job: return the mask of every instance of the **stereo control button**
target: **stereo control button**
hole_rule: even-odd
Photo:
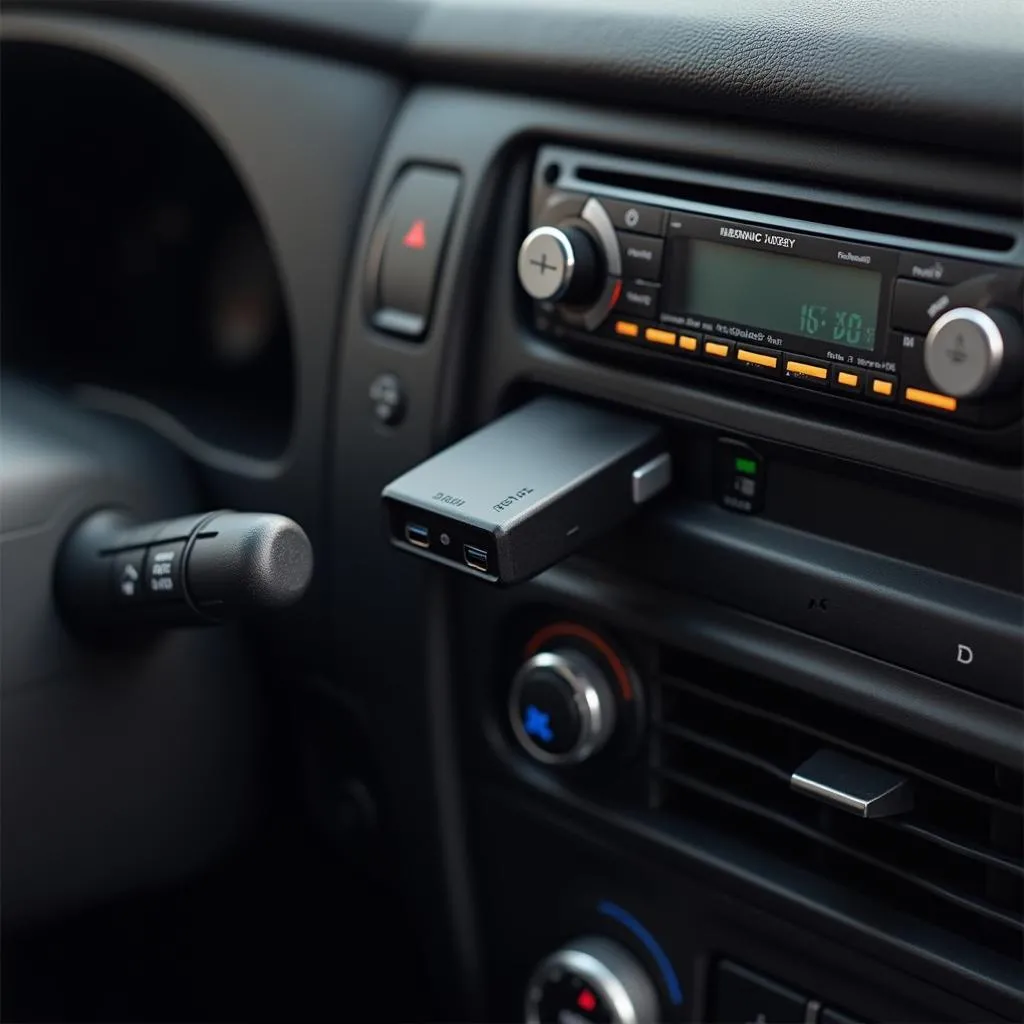
[[[906,402],[941,410],[947,412],[956,412],[959,403],[955,398],[926,390],[912,387],[906,387],[904,393],[904,398]]]
[[[777,377],[781,358],[778,352],[746,346],[737,347],[736,356],[737,362],[745,369]]]
[[[648,319],[654,319],[657,315],[660,290],[658,286],[634,283],[624,283],[616,309],[619,312],[627,313]]]
[[[955,285],[989,269],[985,265],[973,264],[942,258],[926,254],[904,253],[899,257],[898,276],[936,285]]]
[[[619,233],[618,238],[622,259],[622,277],[627,278],[639,278],[650,281],[659,281],[663,254],[663,240],[627,233]]]
[[[922,334],[927,332],[935,318],[948,308],[949,302],[947,290],[941,287],[919,282],[902,280],[895,283],[892,313],[892,326],[901,330]]]
[[[784,376],[788,379],[807,384],[826,386],[829,379],[829,364],[825,362],[801,355],[795,355],[784,358]]]
[[[713,360],[727,360],[731,357],[734,347],[734,343],[728,340],[719,338],[710,338],[705,340],[703,350],[704,356]]]
[[[832,364],[830,382],[833,388],[840,392],[853,393],[858,393],[863,389],[864,375],[861,371],[844,364]]]
[[[600,201],[608,213],[613,225],[616,229],[643,234],[661,236],[665,234],[667,210],[612,199],[602,198]]]
[[[569,304],[588,304],[597,297],[603,272],[599,267],[599,258],[594,240],[586,230],[571,226],[562,227],[542,226],[529,233],[520,248],[517,269],[521,285],[532,298],[539,301],[559,301]]]
[[[674,347],[676,343],[676,336],[674,332],[656,328],[647,328],[644,333],[644,337],[646,341],[663,346]]]
[[[897,378],[892,375],[873,373],[868,376],[868,395],[875,399],[885,401],[892,401],[896,398],[897,384]]]

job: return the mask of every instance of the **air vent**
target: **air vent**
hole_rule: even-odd
[[[794,198],[758,189],[743,190],[733,185],[727,187],[640,174],[623,173],[606,168],[580,166],[575,173],[583,182],[648,193],[723,208],[723,216],[736,216],[737,207],[747,215],[763,214],[915,240],[943,243],[996,253],[1010,251],[1016,240],[1007,234],[945,222],[941,223],[924,219],[877,212],[831,203]]]
[[[1024,865],[1022,842],[1022,774],[950,749],[805,694],[686,655],[664,651],[659,684],[651,781],[652,801],[662,814],[710,825],[753,846],[820,873],[885,906],[901,910],[1017,959],[1021,951]],[[791,790],[790,775],[810,757],[824,748],[907,777],[914,791],[914,810],[890,818],[862,819]]]

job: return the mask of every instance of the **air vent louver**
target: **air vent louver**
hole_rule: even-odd
[[[794,690],[666,650],[659,682],[651,781],[653,803],[664,814],[708,824],[750,844],[848,885],[859,896],[870,897],[1018,959],[1024,938],[1024,850],[1022,846],[1022,774],[948,748]],[[791,773],[821,748],[837,751],[908,776],[914,788],[914,810],[895,818],[861,819],[790,790]]]

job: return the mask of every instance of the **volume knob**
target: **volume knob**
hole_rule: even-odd
[[[616,724],[616,703],[611,686],[604,673],[590,658],[574,650],[540,651],[524,663],[512,681],[508,710],[513,731],[522,748],[536,760],[549,765],[579,764],[595,755],[610,739]]]
[[[1024,352],[1024,339],[1020,322],[1013,314],[998,308],[981,309],[961,306],[947,311],[932,324],[924,344],[924,365],[929,378],[939,391],[958,398],[978,398],[990,392],[1009,391],[1020,381]]]
[[[603,271],[597,243],[585,229],[575,226],[558,227],[545,225],[532,230],[520,246],[517,267],[519,280],[525,291],[535,300],[561,302],[570,305],[587,305],[598,299],[603,283]]]

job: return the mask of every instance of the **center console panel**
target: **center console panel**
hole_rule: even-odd
[[[452,955],[463,979],[480,978],[479,1018],[545,1020],[565,1011],[585,1020],[654,1019],[812,1022],[1018,1018],[1024,989],[1019,963],[1022,607],[1019,394],[1012,381],[1022,259],[1016,179],[1003,168],[800,137],[638,117],[453,91],[425,90],[412,94],[384,152],[358,245],[379,282],[378,219],[405,167],[421,165],[457,171],[460,182],[426,324],[404,334],[361,280],[346,304],[335,466],[339,570],[366,580],[362,600],[344,622],[345,665],[394,764],[395,831],[412,847],[436,829],[449,867],[429,901],[432,914],[457,909]],[[544,394],[558,394],[659,425],[670,440],[674,484],[624,527],[531,582],[502,589],[397,555],[380,563],[379,493],[389,482],[461,436]],[[780,294],[802,262],[842,271],[843,287],[871,269],[838,253],[877,256],[877,280],[840,326],[832,314],[827,343],[802,307],[832,302],[787,292],[795,323],[773,327],[764,308],[687,308],[697,270],[672,271],[697,240],[772,262]],[[962,343],[983,370],[972,387],[928,378],[924,344],[949,308],[994,311],[1005,344],[997,372],[989,325]],[[397,692],[379,684],[382,650],[393,678],[422,679],[421,720],[407,726],[389,711]],[[926,322],[903,314],[901,282],[938,289],[947,300]],[[856,774],[846,810],[805,792],[826,787],[837,762]],[[646,315],[625,307],[627,290],[659,297]],[[789,256],[763,246],[767,234],[795,239]],[[429,779],[402,751],[429,755]],[[662,273],[637,269],[654,258],[661,242]],[[844,393],[840,373],[857,376],[856,393]],[[871,390],[874,377],[892,384],[886,396]],[[944,399],[919,403],[908,387]]]
[[[477,588],[457,588],[465,691],[485,914],[522,945],[501,957],[499,1014],[545,1020],[567,1011],[585,1019],[628,1019],[656,995],[659,1019],[822,1022],[1014,1016],[1020,1004],[1021,786],[1022,554],[1018,503],[982,483],[1017,470],[1021,390],[1015,369],[991,392],[968,395],[934,363],[946,346],[941,315],[989,287],[989,308],[1015,332],[1020,313],[1020,240],[1007,223],[862,199],[855,213],[818,189],[787,185],[770,201],[750,184],[729,193],[705,171],[672,171],[554,146],[539,149],[519,180],[529,196],[514,272],[531,303],[516,295],[511,258],[499,255],[487,313],[527,324],[482,352],[477,396],[482,418],[548,387],[645,414],[673,437],[674,487],[634,521],[529,586],[482,600]],[[798,294],[824,267],[843,268],[838,288],[850,302],[865,264],[845,265],[855,255],[877,268],[877,290],[840,343],[817,337]],[[750,259],[785,297],[737,300]],[[600,722],[623,723],[590,752],[593,706]],[[963,462],[958,474],[921,472],[931,456]],[[516,213],[509,212],[499,251],[516,250]],[[934,301],[911,315],[907,296],[925,290]],[[700,301],[733,304],[716,316],[685,304]],[[759,319],[793,313],[786,333]],[[785,255],[764,252],[774,238],[793,243]],[[810,212],[833,216],[829,229],[806,222]],[[786,419],[774,437],[764,413]],[[738,276],[730,289],[715,282],[731,269]],[[844,395],[841,377],[856,377],[858,387]]]
[[[579,559],[483,606],[469,587],[462,589],[457,632],[465,638],[463,672],[479,684],[466,692],[465,720],[480,723],[470,747],[477,794],[472,813],[480,834],[484,914],[502,923],[503,941],[522,935],[522,950],[513,955],[502,945],[503,1015],[511,1015],[541,954],[593,934],[624,943],[656,978],[662,1017],[671,1020],[754,1020],[764,1007],[724,1008],[728,987],[718,982],[722,961],[735,962],[804,995],[803,1015],[764,1018],[832,1021],[827,1009],[853,1020],[949,1019],[1016,1012],[1020,834],[1019,717],[995,702],[684,591],[636,582],[634,573]],[[535,710],[546,714],[547,736],[530,729],[529,715],[508,696],[539,651],[588,657],[606,683],[620,726],[597,754],[571,765],[536,756],[545,739],[561,740],[566,728],[555,703],[534,691]],[[910,815],[861,819],[795,791],[792,776],[820,752],[841,752],[855,772],[879,768],[911,786],[915,802]],[[677,1005],[642,938],[629,940],[609,901],[656,935],[688,995]],[[916,980],[884,992],[890,970]],[[952,990],[965,1002],[957,1010],[946,1000]],[[623,689],[616,666],[622,664],[629,682]]]

